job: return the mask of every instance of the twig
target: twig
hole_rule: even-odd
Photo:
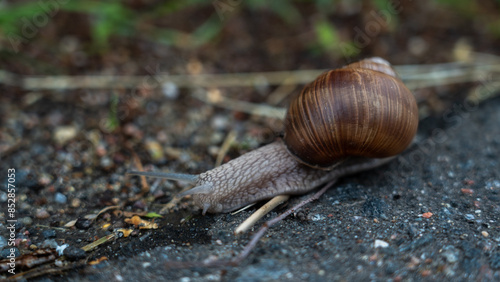
[[[105,243],[116,237],[116,234],[112,233],[113,234],[106,235],[93,242],[82,247],[80,248],[83,250],[87,252],[95,248],[100,245]]]
[[[414,90],[428,87],[458,83],[473,82],[479,82],[483,85],[487,83],[490,85],[500,80],[500,65],[496,59],[496,64],[487,64],[483,62],[477,63],[472,65],[458,62],[452,63],[429,65],[421,65],[395,66],[396,70],[410,90]],[[209,92],[200,91],[192,95],[206,103],[228,109],[248,113],[254,115],[282,119],[284,119],[286,112],[285,108],[269,106],[270,105],[252,103],[235,99],[218,94],[216,97],[211,97]],[[284,80],[282,87],[289,85],[292,80]],[[420,103],[425,98],[416,96],[417,100]],[[498,93],[493,93],[490,91],[489,95],[498,95]],[[482,98],[487,97],[483,93]],[[490,79],[486,79],[489,75]]]
[[[142,163],[139,157],[133,148],[129,144],[125,144],[125,145],[129,150],[132,156],[133,162],[135,166],[138,170],[142,171],[143,169]],[[142,188],[140,193],[134,197],[134,200],[142,196],[150,191],[150,188],[145,176],[141,176],[141,184]]]
[[[248,73],[224,74],[176,75],[157,73],[146,76],[83,75],[77,76],[26,76],[14,74],[4,70],[0,70],[0,84],[15,86],[28,90],[44,90],[99,89],[128,88],[151,87],[151,79],[157,82],[159,87],[171,83],[180,88],[221,87],[249,87],[273,85],[290,85],[305,84],[313,80],[325,70],[304,70]],[[405,65],[393,67],[405,83],[411,89],[462,82],[468,82],[477,81],[479,74],[486,72],[500,72],[500,59],[492,54],[475,54],[471,59],[473,63],[456,62],[440,64],[420,65]]]
[[[87,264],[81,260],[75,264],[70,264],[62,266],[55,266],[54,264],[50,264],[35,268],[22,272],[16,274],[5,279],[11,281],[18,281],[22,280],[26,281],[29,279],[37,277],[44,275],[61,275],[68,271],[77,269],[86,265]]]
[[[282,84],[267,96],[266,103],[266,104],[271,105],[276,105],[278,104],[289,95],[294,91],[297,86],[296,84],[292,84],[287,80],[291,80],[288,78],[284,80],[283,84]]]
[[[237,235],[245,232],[251,227],[261,218],[275,208],[275,207],[288,200],[290,196],[288,195],[280,195],[273,198],[268,202],[256,211],[241,224],[237,227],[234,233]]]
[[[232,143],[235,141],[236,137],[236,132],[233,130],[231,130],[226,137],[219,151],[216,159],[215,166],[216,167],[221,165],[224,158]]]
[[[262,104],[258,104],[254,103],[231,98],[220,95],[218,95],[216,99],[210,97],[209,93],[205,92],[199,92],[197,93],[193,93],[193,96],[202,101],[208,104],[217,106],[235,111],[238,111],[254,115],[261,116],[283,119],[286,113],[286,109]]]
[[[152,87],[150,82],[152,78],[161,86],[167,83],[171,83],[180,88],[217,87],[249,87],[281,84],[286,78],[290,78],[288,83],[295,85],[306,83],[312,80],[326,70],[308,70],[265,72],[226,74],[175,75],[160,74],[155,74],[148,76],[118,76],[108,75],[50,76],[25,76],[13,74],[4,70],[0,70],[0,83],[13,86],[17,86],[27,90],[41,90],[45,89],[56,90],[87,89],[137,88],[144,84],[147,87]]]
[[[240,213],[250,208],[256,204],[256,202],[249,204],[241,208],[230,213],[231,215],[235,215]]]

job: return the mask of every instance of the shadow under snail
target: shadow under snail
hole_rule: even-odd
[[[323,184],[343,176],[374,168],[388,162],[401,152],[413,141],[418,125],[418,110],[415,98],[410,91],[397,76],[388,62],[376,57],[357,62],[338,69],[327,71],[305,87],[290,103],[285,120],[285,130],[283,139],[254,150],[211,170],[198,175],[132,171],[127,173],[131,174],[187,181],[193,183],[195,187],[178,195],[180,196],[192,195],[194,203],[202,209],[203,213],[229,212],[258,201],[281,195],[304,194]]]

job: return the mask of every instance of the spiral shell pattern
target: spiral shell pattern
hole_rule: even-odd
[[[300,94],[291,101],[285,121],[284,141],[289,152],[300,161],[312,167],[328,169],[334,166],[340,161],[350,156],[377,158],[389,157],[400,153],[410,144],[416,133],[418,125],[418,110],[415,98],[411,92],[396,75],[389,63],[380,58],[370,58],[338,69],[325,72],[312,82],[306,86]]]

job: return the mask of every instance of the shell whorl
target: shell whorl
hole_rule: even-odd
[[[357,156],[379,158],[392,156],[400,153],[410,144],[416,133],[418,122],[418,109],[414,96],[396,76],[390,65],[380,58],[374,58],[355,63],[342,68],[325,72],[314,81],[305,87],[301,93],[291,102],[286,116],[284,141],[290,153],[300,161],[312,167],[328,169],[336,165],[342,160],[350,156]]]

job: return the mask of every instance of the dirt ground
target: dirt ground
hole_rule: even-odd
[[[416,90],[417,94],[429,98],[418,106],[427,115],[419,124],[417,143],[383,167],[342,179],[323,196],[270,229],[249,256],[239,266],[179,268],[167,268],[167,262],[199,261],[233,257],[241,252],[263,220],[247,234],[236,236],[232,231],[259,206],[234,214],[202,214],[187,197],[159,217],[154,217],[187,184],[151,179],[144,184],[140,178],[124,175],[130,169],[169,171],[197,174],[211,169],[227,135],[235,131],[236,138],[224,158],[224,162],[279,138],[280,121],[216,107],[203,102],[191,95],[200,89],[167,86],[106,89],[30,90],[0,81],[0,179],[6,188],[0,194],[2,227],[0,231],[0,256],[5,259],[10,253],[9,237],[14,233],[18,277],[44,281],[346,281],[500,281],[500,97],[478,104],[463,100],[475,83],[456,84]],[[61,12],[15,55],[3,50],[0,69],[22,75],[152,75],[167,72],[171,74],[228,73],[329,68],[345,64],[346,58],[312,52],[304,41],[312,38],[310,22],[314,17],[312,5],[298,4],[306,20],[293,26],[286,25],[270,12],[241,10],[227,22],[216,41],[194,49],[167,46],[140,38],[110,38],[110,51],[98,54],[86,50],[89,34],[85,32],[89,21],[83,13]],[[450,62],[459,56],[454,51],[467,49],[498,55],[500,39],[485,32],[482,20],[500,14],[499,2],[487,1],[476,7],[485,17],[463,17],[456,11],[438,7],[431,1],[404,1],[395,21],[371,38],[352,60],[376,55],[387,59],[396,65]],[[356,38],[356,27],[364,27],[375,9],[365,0],[355,15],[340,9],[331,19],[343,37]],[[277,86],[265,88],[231,87],[207,90],[245,101],[263,103]],[[178,21],[182,17],[214,14],[214,10],[193,8],[166,19],[161,24],[186,29],[195,24]],[[15,232],[8,230],[9,169],[15,169]],[[158,225],[158,229],[140,229],[124,221],[135,214]],[[270,219],[300,201],[306,195],[292,198],[265,218]],[[120,234],[86,253],[80,248],[112,234]],[[8,260],[2,260],[0,278],[8,278]],[[55,249],[67,244],[62,257]],[[82,20],[75,26],[67,24],[76,19]]]

